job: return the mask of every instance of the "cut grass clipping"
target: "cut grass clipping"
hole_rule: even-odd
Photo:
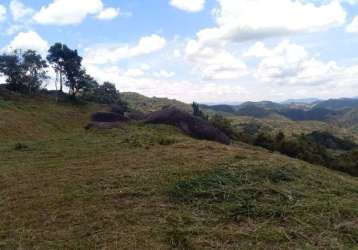
[[[282,166],[278,167],[265,168],[257,166],[241,166],[233,164],[207,173],[202,175],[177,182],[169,192],[169,197],[172,202],[189,210],[191,220],[199,224],[196,228],[219,227],[226,225],[237,225],[240,229],[256,225],[262,225],[250,234],[238,237],[237,247],[245,247],[245,240],[251,244],[255,242],[259,245],[268,243],[272,246],[283,244],[292,247],[317,247],[340,248],[342,243],[346,246],[355,246],[358,242],[358,229],[356,224],[349,219],[357,215],[357,211],[354,207],[354,201],[343,199],[343,187],[338,184],[335,190],[324,189],[326,180],[317,180],[313,177],[307,177],[301,168],[286,167]],[[168,232],[169,240],[173,247],[190,249],[190,243],[187,239],[194,239],[193,235],[203,234],[192,227],[193,223],[179,223]],[[348,220],[349,227],[340,228],[340,225]]]

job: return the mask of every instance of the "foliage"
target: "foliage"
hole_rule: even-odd
[[[0,57],[0,72],[7,77],[6,81],[9,89],[14,91],[31,94],[37,91],[42,87],[43,81],[47,79],[47,73],[46,68],[48,67],[46,61],[42,59],[41,55],[32,50],[28,50],[24,52],[18,50],[8,54],[2,54]]]
[[[237,135],[232,125],[232,123],[230,119],[224,117],[224,116],[217,114],[213,115],[209,120],[211,124],[220,130],[232,139],[235,139]]]
[[[128,110],[127,103],[122,100],[120,93],[116,88],[115,84],[109,82],[105,82],[101,85],[100,86],[97,82],[90,78],[88,78],[88,83],[90,83],[86,85],[89,86],[84,90],[83,94],[83,98],[87,100],[92,101],[97,103],[106,104],[112,105],[112,110],[113,112],[122,114]]]
[[[198,103],[194,102],[193,101],[192,107],[193,111],[193,115],[197,117],[199,117],[205,120],[208,120],[208,116],[204,114],[204,112],[200,109],[200,105]]]
[[[50,47],[49,52],[47,59],[53,67],[59,79],[60,83],[60,92],[64,91],[63,90],[63,85],[65,85],[69,88],[69,92],[72,97],[74,97],[82,90],[86,88],[89,83],[91,76],[87,75],[85,70],[82,67],[82,57],[80,57],[77,50],[70,49],[66,44],[57,43]]]
[[[14,150],[20,151],[21,150],[25,150],[29,148],[26,144],[20,143],[16,143],[14,147]]]
[[[254,145],[263,147],[272,151],[277,151],[290,157],[301,159],[310,163],[323,165],[330,168],[351,174],[351,175],[358,176],[358,161],[355,149],[358,147],[353,143],[336,137],[327,132],[323,133],[319,132],[315,132],[307,135],[302,134],[294,136],[293,138],[286,138],[283,132],[279,132],[274,139],[270,134],[268,134],[263,132],[258,134],[254,142]],[[344,154],[335,153],[330,150],[331,146],[331,141],[335,142],[335,146],[342,150],[347,150]],[[330,145],[324,142],[327,142],[326,138],[329,138]],[[312,135],[316,135],[313,140]]]
[[[358,145],[351,141],[347,139],[342,139],[335,136],[328,132],[313,131],[312,133],[307,135],[307,138],[327,148],[335,150],[351,150],[358,147]]]
[[[66,52],[70,50],[67,46],[67,45],[59,43],[57,43],[50,47],[50,48],[48,52],[47,60],[53,67],[59,79],[60,83],[60,92],[64,91],[63,90],[63,85],[65,73],[66,73],[65,68],[65,62],[67,58]],[[57,78],[56,80],[56,89],[57,87]]]

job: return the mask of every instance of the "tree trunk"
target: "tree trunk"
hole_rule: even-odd
[[[62,94],[63,90],[63,83],[62,80],[63,82],[62,72],[60,69],[60,91]]]

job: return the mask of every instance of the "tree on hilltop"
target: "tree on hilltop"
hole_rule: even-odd
[[[47,62],[36,52],[32,50],[28,50],[23,53],[23,52],[19,50],[12,51],[14,52],[1,54],[0,57],[0,73],[6,76],[6,82],[10,90],[31,94],[36,91],[40,89],[42,85],[44,80],[48,78],[47,75]]]

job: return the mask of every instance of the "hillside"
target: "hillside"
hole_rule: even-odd
[[[129,92],[124,92],[120,94],[123,99],[123,100],[129,103],[130,108],[140,111],[145,112],[149,112],[156,111],[164,107],[169,106],[175,106],[184,110],[191,111],[191,107],[190,104],[186,104],[182,102],[176,100],[172,100],[167,98],[158,98],[156,97],[150,98],[137,93]]]
[[[314,108],[322,108],[335,110],[339,110],[353,108],[358,108],[358,99],[347,98],[343,98],[341,99],[333,99],[320,102],[314,106],[316,107]]]
[[[352,249],[357,245],[358,189],[358,179],[347,175],[244,144],[238,143],[228,146],[210,142],[191,139],[172,127],[136,124],[132,122],[111,130],[83,130],[92,112],[107,108],[96,104],[78,106],[52,102],[45,98],[30,99],[18,97],[10,100],[0,99],[0,194],[3,199],[0,203],[0,248],[8,249],[218,249],[289,249]],[[129,104],[135,106],[139,102]]]

